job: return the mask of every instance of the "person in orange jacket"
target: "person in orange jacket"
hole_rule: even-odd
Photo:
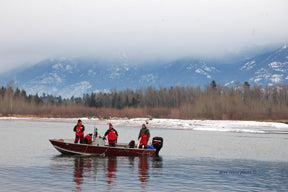
[[[89,134],[84,137],[84,143],[87,144],[92,144],[92,133]]]
[[[75,138],[74,143],[78,143],[78,142],[80,138],[80,142],[81,144],[84,143],[84,133],[85,129],[84,125],[83,125],[81,120],[79,119],[77,124],[74,126]]]
[[[142,124],[142,127],[139,133],[138,140],[140,140],[139,147],[140,148],[142,148],[143,145],[145,150],[146,148],[147,150],[148,141],[150,137],[150,133],[148,128],[147,128],[145,124]],[[140,139],[141,137],[141,141]]]
[[[108,140],[109,146],[114,147],[115,147],[115,145],[117,142],[118,134],[116,130],[114,129],[112,124],[110,122],[109,124],[109,128],[106,132],[104,136],[104,139],[106,139],[107,134],[108,136]]]

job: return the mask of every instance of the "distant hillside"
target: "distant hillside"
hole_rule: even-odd
[[[44,93],[62,97],[81,96],[86,93],[101,91],[107,91],[113,89],[121,90],[127,88],[133,89],[143,87],[147,87],[151,85],[156,87],[161,86],[167,87],[176,85],[183,86],[203,86],[209,84],[213,79],[219,84],[232,85],[238,82],[242,84],[247,81],[252,85],[257,84],[261,84],[262,86],[279,84],[288,84],[288,48],[285,46],[274,51],[246,60],[235,60],[229,64],[222,64],[218,61],[190,58],[183,58],[168,63],[160,62],[150,63],[146,65],[138,65],[121,61],[108,62],[85,57],[73,58],[59,58],[47,59],[32,66],[21,70],[13,71],[0,75],[2,85],[6,86],[8,82],[14,80],[15,86],[21,89],[25,89],[27,93],[41,95]]]
[[[247,60],[241,67],[239,70],[238,75],[238,79],[244,81],[243,76],[244,77],[252,84],[270,85],[281,84],[288,84],[288,49],[286,45],[283,46],[283,47],[272,52],[264,54],[255,58]]]

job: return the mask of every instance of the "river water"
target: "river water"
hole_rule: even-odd
[[[269,134],[203,131],[157,128],[150,128],[151,137],[160,136],[164,138],[164,145],[160,152],[160,158],[144,157],[113,157],[83,156],[63,156],[49,143],[48,138],[74,138],[73,127],[75,123],[20,120],[0,120],[0,130],[1,134],[0,147],[1,151],[0,166],[0,191],[112,191],[288,191],[288,134]],[[137,127],[125,126],[114,126],[119,134],[119,142],[128,142],[133,139],[136,141],[141,124]],[[99,134],[104,135],[108,125],[98,125],[86,124],[86,133],[93,132],[94,126],[98,128]]]

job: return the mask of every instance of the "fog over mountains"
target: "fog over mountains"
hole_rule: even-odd
[[[68,98],[72,96],[80,97],[87,93],[102,91],[109,91],[112,89],[120,90],[128,88],[133,89],[150,86],[159,87],[159,86],[168,87],[177,85],[182,86],[198,86],[202,87],[210,84],[213,79],[218,84],[232,86],[236,83],[242,84],[246,81],[252,85],[259,84],[263,86],[267,86],[281,84],[288,84],[288,47],[285,45],[280,48],[249,59],[230,59],[229,64],[225,64],[218,60],[190,58],[183,58],[169,62],[160,61],[147,63],[142,65],[138,65],[131,63],[127,60],[123,59],[116,61],[105,61],[87,57],[65,58],[66,57],[49,59],[44,60],[34,65],[20,69],[10,71],[0,75],[0,83],[5,86],[12,81],[16,84],[13,86],[25,90],[29,94],[34,94],[38,93],[41,97],[43,93]]]

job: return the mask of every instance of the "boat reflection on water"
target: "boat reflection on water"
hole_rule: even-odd
[[[75,158],[74,163],[74,181],[76,184],[76,191],[80,191],[80,187],[82,183],[83,174],[84,164],[84,160],[81,158]]]
[[[70,156],[60,155],[53,158],[52,165],[52,170],[59,174],[69,174],[69,170],[73,172],[73,181],[75,185],[73,191],[81,191],[86,182],[93,182],[95,186],[99,187],[100,186],[106,188],[102,185],[106,185],[108,191],[112,191],[113,189],[117,187],[117,183],[126,182],[127,178],[134,178],[128,182],[141,186],[141,189],[145,189],[149,180],[149,174],[161,174],[162,162],[161,157],[149,157],[145,156],[141,157],[124,157],[110,156],[106,157],[94,156]],[[72,171],[71,168],[75,168]]]
[[[149,177],[148,170],[148,162],[147,158],[143,157],[140,157],[139,160],[139,179],[141,182],[142,183],[146,183]]]
[[[113,184],[116,179],[117,163],[117,157],[108,157],[107,160],[107,175],[106,173],[107,177],[107,181],[106,181],[108,184],[108,189],[111,190],[112,188],[111,184],[112,186]]]
[[[74,158],[74,181],[76,185],[75,187],[75,191],[81,191],[81,186],[83,183],[83,178],[85,177],[89,177],[91,176],[92,164],[93,159],[91,158],[84,158],[79,156]]]

